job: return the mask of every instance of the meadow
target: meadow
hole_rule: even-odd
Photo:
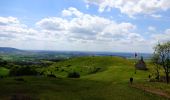
[[[119,57],[105,56],[99,57],[101,56],[90,56],[86,57],[81,57],[73,58],[66,60],[54,63],[48,67],[42,68],[43,69],[38,68],[37,71],[42,71],[45,75],[29,76],[16,76],[0,79],[0,100],[9,100],[16,97],[27,98],[31,100],[168,100],[167,96],[161,96],[157,94],[143,90],[142,88],[144,87],[147,89],[157,90],[161,93],[170,94],[170,85],[165,83],[153,82],[148,82],[148,75],[152,73],[153,67],[148,63],[149,70],[143,71],[137,70],[136,75],[134,72],[134,60],[131,60]],[[80,73],[80,78],[67,78],[67,74],[73,71]],[[128,82],[130,77],[134,77],[134,81],[132,85]],[[47,77],[48,74],[54,74],[57,78],[51,77]],[[4,70],[0,69],[0,72],[6,72]],[[141,88],[137,88],[134,86],[140,86]]]

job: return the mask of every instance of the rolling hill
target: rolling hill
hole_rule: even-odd
[[[38,100],[36,99],[45,100],[167,100],[167,99],[158,95],[157,95],[134,88],[129,84],[129,78],[132,77],[134,78],[134,84],[143,83],[149,83],[145,80],[147,80],[148,74],[151,72],[147,71],[137,71],[137,74],[134,74],[133,60],[130,60],[118,57],[81,57],[79,58],[75,58],[53,64],[48,70],[54,71],[55,75],[59,75],[58,78],[35,76],[25,76],[19,77],[24,79],[24,81],[17,81],[16,82],[15,77],[7,78],[0,80],[0,87],[2,91],[0,91],[0,95],[1,99],[6,100],[13,97],[14,95],[22,97],[31,98],[31,100]],[[82,76],[78,79],[72,79],[64,77],[67,73],[60,73],[59,71],[55,71],[55,70],[57,66],[64,67],[68,65],[72,65],[69,67],[75,68],[75,70],[80,71],[80,69],[85,67],[86,66],[93,68],[97,66],[103,69],[95,73],[90,73],[80,72]],[[153,82],[151,86],[156,86]]]

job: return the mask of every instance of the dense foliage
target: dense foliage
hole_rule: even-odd
[[[165,76],[166,76],[166,82],[169,83],[169,79],[170,67],[170,41],[168,42],[167,42],[160,44],[160,43],[157,45],[156,45],[154,54],[153,59],[154,62],[157,66],[155,67],[158,68],[158,64],[159,65],[163,67]]]
[[[37,75],[37,71],[35,70],[36,69],[29,66],[25,66],[19,67],[21,66],[16,66],[10,69],[10,75],[13,76],[18,76],[31,75]]]

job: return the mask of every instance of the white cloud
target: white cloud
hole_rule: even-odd
[[[149,26],[148,29],[150,31],[156,31],[156,28],[152,26]]]
[[[71,16],[72,14],[73,13],[67,10],[63,10],[62,12],[62,16],[65,16],[63,17],[67,16]]]
[[[51,17],[49,18],[45,18],[40,21],[36,23],[36,25],[46,30],[52,30],[50,31],[61,30],[65,30],[66,27],[65,27],[68,22],[66,22],[68,21],[58,17]]]
[[[31,28],[29,28],[25,25],[20,22],[17,18],[13,17],[0,17],[0,40],[8,40],[6,41],[13,40],[27,40],[28,38],[31,39],[35,39],[35,36],[38,37],[38,31]]]
[[[152,14],[151,17],[156,18],[161,18],[162,16],[163,15],[156,14]]]
[[[9,17],[5,18],[6,17],[0,17],[0,25],[4,25],[15,24],[19,24],[20,23],[17,18],[13,17]]]
[[[154,16],[154,13],[161,11],[165,11],[169,9],[170,7],[170,0],[83,0],[88,4],[94,4],[98,6],[99,6],[99,12],[102,12],[108,9],[115,8],[119,9],[121,12],[122,13],[127,14],[127,15],[132,17],[133,16],[139,14],[152,14],[152,16],[157,17],[161,17],[159,16]]]
[[[69,8],[62,11],[62,15],[65,16],[72,16],[73,15],[78,16],[82,16],[83,14],[83,13],[79,11],[75,8],[71,7],[69,7]]]
[[[153,41],[158,42],[158,41],[161,42],[165,42],[170,40],[170,29],[167,29],[162,33],[152,35]]]
[[[124,22],[120,23],[116,23],[116,22],[109,19],[92,15],[86,14],[83,13],[74,8],[71,7],[62,11],[63,15],[67,15],[67,16],[72,18],[70,19],[57,17],[45,18],[38,22],[37,23],[38,26],[43,30],[53,31],[57,31],[62,34],[67,34],[67,38],[69,38],[69,40],[75,40],[77,41],[82,40],[87,42],[88,41],[108,40],[109,40],[113,41],[118,39],[122,40],[126,39],[127,41],[129,37],[133,34],[137,34],[138,38],[143,38],[138,34],[133,32],[136,28],[136,26],[130,23],[126,23]]]

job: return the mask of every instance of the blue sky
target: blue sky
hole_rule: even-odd
[[[166,0],[131,0],[133,1],[119,0],[116,1],[110,0],[48,0],[0,0],[0,42],[1,46],[7,46],[25,49],[65,50],[88,51],[100,51],[123,52],[152,52],[155,44],[159,42],[164,42],[170,40],[170,5],[170,1]]]

